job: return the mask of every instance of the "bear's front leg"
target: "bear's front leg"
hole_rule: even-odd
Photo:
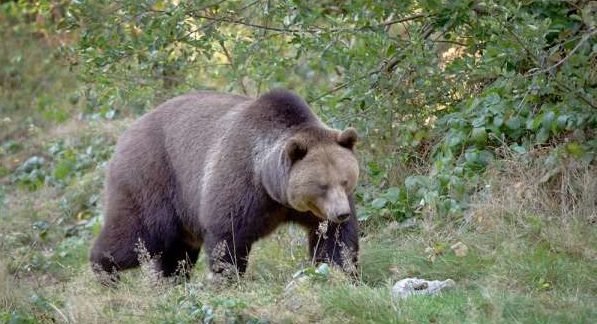
[[[358,276],[357,265],[358,267],[358,255],[359,245],[358,240],[359,236],[358,229],[358,222],[354,214],[346,221],[339,224],[328,221],[323,221],[316,227],[309,229],[309,248],[311,255],[316,262],[330,262],[338,266],[345,272],[356,277]]]
[[[214,274],[218,274],[228,278],[238,278],[243,275],[246,270],[248,262],[248,257],[252,244],[242,237],[237,237],[231,232],[220,233],[216,235],[208,235],[206,238],[206,250],[208,257],[210,269]]]

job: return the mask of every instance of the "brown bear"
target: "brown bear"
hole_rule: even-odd
[[[302,225],[307,230],[310,253],[317,262],[330,262],[354,273],[358,251],[358,229],[353,196],[359,172],[358,163],[353,150],[358,136],[353,128],[340,131],[329,128],[318,119],[302,99],[289,91],[275,90],[255,99],[242,96],[210,92],[199,92],[183,95],[167,101],[139,119],[121,136],[107,170],[105,190],[105,224],[91,251],[90,258],[95,272],[116,280],[118,271],[139,265],[137,246],[140,241],[164,276],[174,275],[185,265],[188,271],[196,261],[201,247],[205,247],[212,272],[226,274],[230,269],[241,275],[246,269],[248,255],[254,242],[266,236],[283,223],[292,222]],[[319,224],[326,219],[330,221],[324,233],[318,232]]]

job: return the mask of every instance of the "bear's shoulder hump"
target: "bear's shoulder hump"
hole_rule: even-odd
[[[298,95],[290,91],[283,89],[276,89],[262,95],[253,103],[252,108],[253,112],[257,113],[261,116],[268,119],[277,121],[287,125],[297,125],[315,122],[318,120],[317,119],[306,102]]]

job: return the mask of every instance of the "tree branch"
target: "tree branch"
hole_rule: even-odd
[[[384,61],[379,68],[376,69],[356,79],[342,83],[310,100],[309,99],[309,103],[317,101],[326,96],[334,93],[340,90],[345,88],[353,82],[356,82],[377,74],[384,72],[389,73],[405,58],[404,54],[400,55],[396,55],[389,61]],[[424,40],[428,40],[434,30],[430,25],[424,28],[423,37]],[[417,19],[423,17],[428,17],[427,15],[423,15],[419,17],[410,17],[413,19]],[[376,86],[377,82],[372,85],[372,88]]]
[[[392,20],[378,25],[375,27],[384,27],[399,23],[403,23],[409,21],[415,20],[417,19],[429,17],[429,15],[425,14],[418,14],[416,15],[415,15],[403,18]]]
[[[431,42],[436,43],[444,43],[456,45],[464,47],[468,46],[469,45],[461,42],[448,40],[439,40],[435,39],[437,40],[431,40]]]
[[[210,17],[202,15],[193,14],[192,17],[200,19],[210,20],[211,21],[228,23],[240,25],[265,30],[286,33],[294,33],[311,32],[313,31],[307,30],[291,29],[274,27],[266,26],[245,22],[244,21],[225,18]]]
[[[223,40],[219,40],[219,44],[221,47],[231,66],[235,73],[239,76],[239,80],[238,80],[244,95],[248,95],[248,92],[246,87],[243,81],[243,77],[242,75],[238,75],[238,69],[233,60],[227,48],[226,48]]]
[[[317,101],[323,98],[324,97],[334,93],[345,88],[353,82],[359,81],[371,76],[380,72],[379,68],[378,70],[373,71],[354,80],[344,82],[325,92],[321,94],[314,98],[308,100],[309,104]]]
[[[579,49],[581,45],[594,35],[597,34],[597,28],[592,28],[594,29],[589,30],[581,39],[575,47],[562,59],[553,65],[549,67],[536,71],[530,72],[533,70],[530,70],[528,74],[526,76],[528,77],[533,76],[551,71],[561,65],[565,62]]]
[[[192,14],[190,15],[195,18],[208,20],[217,22],[230,23],[274,32],[295,34],[302,33],[308,33],[312,34],[324,32],[348,32],[361,31],[386,27],[395,24],[414,20],[422,18],[429,17],[429,15],[423,14],[419,14],[399,19],[394,20],[371,26],[365,26],[353,28],[332,28],[328,29],[320,27],[315,27],[302,29],[275,27],[250,23],[244,21],[225,17],[221,18],[217,17],[211,17],[199,14]]]
[[[597,109],[597,105],[594,103],[588,98],[582,95],[583,94],[578,91],[574,91],[576,90],[572,89],[565,84],[557,80],[555,80],[556,84],[556,86],[561,88],[563,90],[570,93],[575,93],[577,96],[577,98],[584,102],[592,108]]]

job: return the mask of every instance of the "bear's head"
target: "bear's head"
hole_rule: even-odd
[[[325,141],[320,135],[316,140],[309,136],[308,132],[299,133],[289,139],[284,150],[291,162],[286,191],[286,196],[291,207],[302,212],[310,212],[322,219],[338,223],[345,221],[351,216],[351,209],[349,197],[355,189],[359,173],[358,162],[353,151],[357,138],[357,133],[352,127],[341,132],[326,130]]]

